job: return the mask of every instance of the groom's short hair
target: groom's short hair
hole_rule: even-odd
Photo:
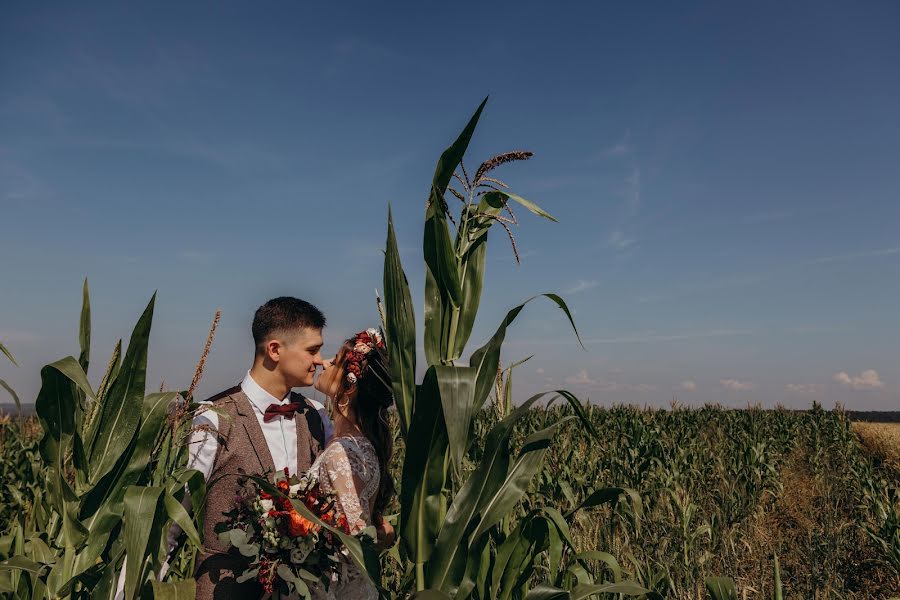
[[[326,324],[326,319],[323,313],[315,306],[303,300],[291,297],[278,297],[268,301],[256,310],[252,325],[252,332],[257,354],[263,351],[265,343],[274,335],[282,332],[287,333],[303,328],[308,328],[322,330]]]

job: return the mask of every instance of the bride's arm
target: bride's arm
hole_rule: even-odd
[[[327,478],[328,486],[336,494],[338,512],[347,519],[351,534],[356,534],[367,526],[369,515],[364,513],[359,493],[366,485],[357,473],[361,470],[362,464],[360,457],[353,451],[348,452],[346,447],[340,443],[334,443],[329,446],[323,459],[324,471],[323,475]]]

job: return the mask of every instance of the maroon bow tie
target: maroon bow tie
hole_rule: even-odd
[[[306,408],[306,404],[302,402],[292,402],[285,404],[270,404],[266,409],[264,413],[264,422],[268,422],[280,415],[281,416],[293,419],[295,412],[304,412]]]

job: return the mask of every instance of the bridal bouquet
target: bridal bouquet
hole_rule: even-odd
[[[235,509],[225,514],[226,520],[216,527],[220,539],[250,559],[249,568],[236,578],[239,583],[255,579],[260,583],[266,593],[280,595],[295,593],[301,598],[311,598],[307,583],[322,582],[326,588],[339,582],[343,564],[347,562],[340,539],[329,530],[301,515],[292,505],[289,499],[301,502],[323,522],[348,534],[349,527],[344,516],[336,517],[334,495],[322,493],[315,475],[288,476],[287,470],[274,484],[286,497],[277,497],[262,490],[249,499],[237,497]]]

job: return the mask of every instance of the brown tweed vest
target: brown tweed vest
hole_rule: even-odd
[[[234,598],[260,598],[263,589],[254,581],[238,584],[235,580],[247,567],[247,561],[235,550],[229,551],[226,545],[220,542],[214,529],[224,518],[223,514],[235,508],[235,496],[246,496],[255,493],[252,481],[248,482],[245,475],[255,475],[273,479],[275,469],[273,460],[255,411],[248,398],[239,387],[234,387],[210,399],[219,414],[218,438],[220,443],[208,482],[203,531],[204,548],[198,557],[196,598],[203,600]],[[306,401],[307,410],[294,414],[297,434],[297,472],[301,473],[309,469],[325,444],[323,423],[317,410]],[[292,393],[292,402],[303,399],[300,395]]]

